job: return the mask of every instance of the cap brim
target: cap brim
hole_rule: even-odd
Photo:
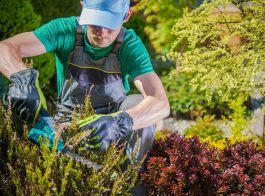
[[[124,14],[114,14],[109,12],[98,10],[93,9],[83,8],[79,19],[79,24],[82,25],[91,25],[100,26],[106,28],[115,30],[119,28],[119,27],[122,23],[124,16]]]

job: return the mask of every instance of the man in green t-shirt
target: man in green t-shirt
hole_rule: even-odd
[[[8,96],[13,110],[23,119],[33,122],[38,114],[40,107],[44,107],[45,103],[38,82],[38,72],[34,69],[27,69],[21,58],[40,55],[52,51],[56,54],[56,63],[58,98],[55,118],[58,123],[70,121],[73,110],[83,105],[85,97],[90,95],[92,106],[96,113],[95,117],[80,121],[80,132],[90,129],[94,130],[85,143],[88,150],[105,150],[112,141],[127,141],[126,153],[131,154],[139,140],[139,149],[137,157],[139,161],[151,147],[154,137],[154,124],[169,115],[169,104],[160,80],[154,71],[148,54],[142,42],[133,30],[127,30],[121,26],[128,21],[132,13],[129,0],[84,0],[82,4],[83,8],[80,17],[71,17],[56,19],[31,32],[22,33],[0,42],[0,72],[9,79],[11,83]],[[131,77],[141,94],[137,95],[126,95],[129,90],[127,78]]]

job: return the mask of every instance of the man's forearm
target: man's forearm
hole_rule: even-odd
[[[133,130],[135,130],[149,126],[156,123],[158,121],[168,116],[170,111],[170,107],[168,102],[167,99],[164,99],[160,100],[152,96],[147,96],[138,104],[132,108],[131,108],[125,111],[133,118]]]
[[[10,44],[4,42],[0,42],[0,73],[1,73],[7,77],[9,79],[12,74],[26,69],[26,67],[22,60],[22,59],[19,55],[18,49],[13,46]]]
[[[8,39],[4,40],[0,42],[0,72],[8,78],[10,78],[10,74],[11,75],[15,73],[26,69],[26,67],[22,60],[22,58],[26,57],[30,57],[40,55],[46,52],[46,50],[44,46],[39,39],[35,36],[33,32],[26,32],[17,35]]]

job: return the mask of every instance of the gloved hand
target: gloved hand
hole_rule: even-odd
[[[55,138],[57,133],[57,129],[55,125],[56,123],[53,117],[43,108],[41,108],[41,109],[38,116],[36,120],[36,122],[33,128],[31,128],[28,134],[28,138],[32,141],[38,144],[40,144],[40,142],[44,143],[45,139],[47,139],[49,148],[52,148],[55,142]],[[59,137],[57,145],[57,149],[58,151],[62,151],[64,148],[64,143],[62,139],[60,138]],[[42,140],[42,141],[40,140],[41,138]]]
[[[93,150],[100,151],[104,150],[109,147],[110,143],[117,140],[122,137],[128,134],[132,131],[133,123],[133,119],[125,112],[118,112],[113,114],[107,115],[95,115],[87,118],[78,122],[79,129],[82,131],[86,131],[90,129],[92,130],[92,132],[90,136],[86,139],[85,144],[87,148],[88,149]]]
[[[38,71],[34,69],[30,68],[32,69],[28,69],[12,74],[10,77],[11,84],[10,85],[8,95],[8,99],[11,103],[11,106],[12,112],[16,113],[22,120],[25,120],[29,122],[34,122],[40,110],[41,106],[42,106],[47,109],[44,96],[39,86],[38,77]]]

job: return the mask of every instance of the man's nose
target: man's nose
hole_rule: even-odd
[[[109,29],[102,27],[96,26],[95,31],[96,29],[96,34],[100,36],[103,36],[107,34],[109,30]]]

